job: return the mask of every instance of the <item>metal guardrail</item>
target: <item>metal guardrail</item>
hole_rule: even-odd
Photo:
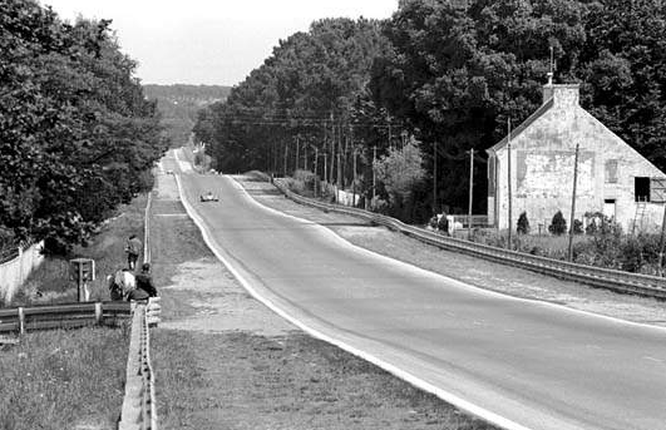
[[[154,375],[150,360],[150,340],[147,305],[137,305],[134,314],[132,322],[130,343],[126,374],[125,392],[120,420],[118,424],[118,430],[156,430],[157,424],[154,385]]]
[[[28,331],[62,328],[73,328],[94,325],[107,325],[116,326],[122,320],[127,320],[131,314],[131,304],[126,302],[90,302],[88,303],[80,303],[42,306],[6,308],[0,309],[0,333],[12,333],[23,334]]]
[[[580,264],[517,252],[455,238],[443,236],[437,233],[405,224],[397,219],[364,210],[326,203],[303,197],[290,191],[279,179],[273,182],[277,188],[293,201],[327,211],[332,211],[358,217],[403,233],[436,247],[477,257],[507,265],[518,267],[536,272],[601,288],[609,289],[617,292],[635,294],[653,298],[666,299],[666,278],[632,273]]]

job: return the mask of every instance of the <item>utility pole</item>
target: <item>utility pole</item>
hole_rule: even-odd
[[[319,183],[318,170],[318,149],[319,148],[315,147],[315,154],[313,164],[314,164],[313,168],[314,174],[314,183],[313,188],[314,186],[313,194],[316,199],[317,195],[317,191]]]
[[[300,146],[299,137],[297,134],[296,139],[296,150],[295,165],[294,170],[297,170],[299,166],[300,156]]]
[[[393,149],[392,138],[392,129],[390,121],[390,117],[389,119],[388,128],[389,147],[389,148]]]
[[[577,184],[578,170],[579,148],[579,143],[577,143],[575,148],[574,167],[573,187],[572,200],[572,204],[570,218],[569,242],[568,245],[568,261],[572,261],[573,253],[573,240],[574,230],[575,212],[576,202]]]
[[[283,177],[287,177],[288,163],[288,141],[285,141],[284,152],[284,168]]]
[[[326,182],[328,182],[327,177],[328,179],[328,154],[326,151],[324,154],[324,177]]]
[[[473,186],[473,180],[474,158],[474,151],[473,147],[470,151],[470,164],[469,187],[469,194],[468,217],[468,240],[471,240],[472,236],[472,218]]]
[[[352,182],[353,206],[356,207],[356,192],[357,170],[357,151],[355,147],[353,150],[353,177]]]
[[[341,159],[342,155],[339,151],[337,154],[337,165],[338,169],[337,178],[337,184],[339,188],[343,188],[342,166],[341,161]]]
[[[273,163],[274,161],[273,168],[273,173],[276,174],[278,173],[279,165],[279,143],[275,142],[273,153]]]
[[[375,199],[376,195],[376,177],[375,164],[377,156],[376,153],[377,153],[377,149],[376,145],[374,146],[373,147],[373,155],[372,172],[373,176],[372,177],[372,194],[373,200]]]
[[[437,143],[433,141],[433,209],[434,215],[438,215],[437,198],[437,155],[438,157],[437,148]]]
[[[303,170],[307,170],[308,155],[307,152],[307,141],[305,146],[304,144],[303,151],[304,155],[303,160]]]
[[[512,249],[512,192],[511,169],[511,119],[509,118],[507,119],[508,129],[508,135],[507,139],[508,143],[507,148],[507,174],[508,200],[508,245],[509,249]]]
[[[662,268],[664,257],[665,238],[666,232],[666,204],[662,203],[664,207],[664,210],[662,224],[660,242],[659,261],[658,268],[660,277],[664,275],[663,274]]]

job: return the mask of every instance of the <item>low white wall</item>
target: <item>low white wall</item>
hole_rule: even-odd
[[[360,194],[356,194],[338,189],[336,191],[336,202],[343,205],[350,206],[357,206],[360,200],[361,196]]]
[[[39,242],[24,250],[20,249],[19,254],[16,258],[7,262],[0,264],[0,295],[6,303],[10,302],[15,294],[28,277],[34,268],[38,267],[44,259],[41,251],[43,247],[43,242]]]

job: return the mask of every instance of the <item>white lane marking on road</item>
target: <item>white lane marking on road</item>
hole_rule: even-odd
[[[645,357],[641,357],[645,360],[652,361],[660,363],[664,363],[664,361],[663,360],[648,356],[643,356]]]
[[[228,269],[247,291],[256,299],[265,305],[274,312],[312,336],[345,350],[383,369],[416,387],[433,394],[445,401],[482,419],[507,430],[533,430],[461,398],[426,381],[373,355],[359,349],[310,327],[294,317],[257,292],[249,281],[244,278],[224,256],[211,236],[203,220],[185,198],[179,175],[175,175],[181,201],[187,212],[200,230],[206,244],[216,256]]]
[[[496,297],[500,297],[511,300],[537,304],[565,311],[607,320],[617,323],[622,324],[656,330],[660,332],[666,332],[666,327],[631,321],[626,320],[611,316],[604,315],[588,311],[571,308],[565,305],[536,299],[517,297],[500,292],[490,290],[470,284],[461,281],[436,272],[432,272],[409,263],[395,259],[355,245],[338,235],[333,230],[321,225],[275,209],[264,205],[253,198],[235,178],[225,175],[225,177],[232,181],[237,189],[241,190],[250,200],[263,209],[281,216],[294,219],[305,224],[312,225],[320,228],[322,233],[326,234],[330,237],[348,248],[390,261],[395,265],[399,265],[420,273],[425,273],[439,277],[451,283],[464,288],[474,289],[483,294]]]

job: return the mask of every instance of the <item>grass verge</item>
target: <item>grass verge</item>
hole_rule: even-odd
[[[161,429],[304,429],[346,430],[351,429],[432,429],[487,430],[496,428],[462,413],[434,396],[419,390],[375,366],[336,347],[300,333],[277,337],[266,337],[246,332],[230,332],[226,334],[209,334],[164,330],[153,336],[153,365],[157,372],[160,425]]]
[[[12,347],[6,346],[0,350],[0,373],[2,380],[0,387],[0,428],[4,430],[32,430],[37,429],[54,430],[83,428],[100,430],[114,429],[123,400],[123,387],[129,337],[126,329],[85,328],[78,330],[60,330],[30,333],[22,337],[20,344]]]

